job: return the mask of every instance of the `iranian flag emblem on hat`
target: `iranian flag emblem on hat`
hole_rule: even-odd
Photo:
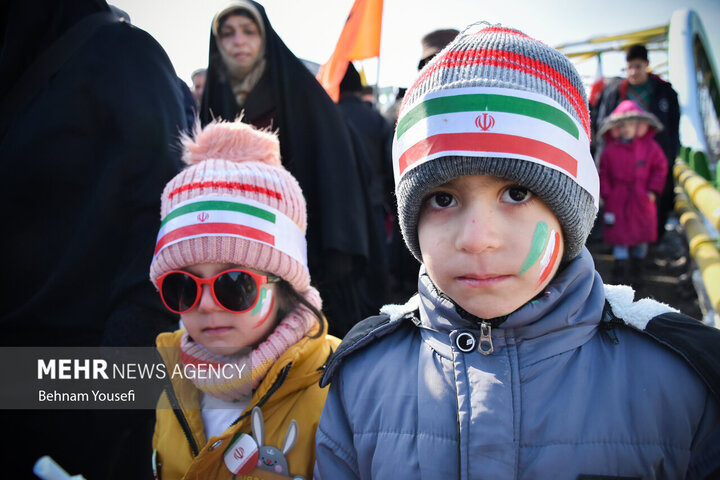
[[[593,196],[597,208],[599,200],[599,182],[595,164],[588,148],[589,142],[585,129],[559,104],[550,98],[537,93],[514,89],[491,87],[468,87],[442,90],[427,94],[405,108],[406,112],[399,121],[393,146],[393,164],[396,184],[410,170],[428,161],[447,156],[464,156],[520,159],[530,161],[563,172]]]

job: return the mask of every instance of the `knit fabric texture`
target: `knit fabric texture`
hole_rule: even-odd
[[[306,306],[300,304],[284,318],[267,338],[251,351],[250,355],[234,356],[225,356],[212,353],[199,343],[193,341],[186,331],[182,336],[180,348],[180,357],[183,365],[205,366],[209,364],[215,367],[231,364],[236,365],[239,369],[231,368],[223,371],[233,373],[220,376],[207,375],[191,377],[196,387],[205,393],[225,401],[236,401],[246,396],[260,384],[275,361],[291,347],[308,334],[312,334],[319,326],[317,318]],[[310,287],[303,296],[312,305],[320,311],[322,306],[320,296],[316,289]],[[234,375],[239,370],[245,372],[249,370],[250,374]]]
[[[485,24],[471,26],[459,35],[426,66],[406,94],[399,115],[393,153],[399,221],[406,244],[418,260],[422,261],[417,232],[417,227],[421,204],[431,189],[460,176],[484,174],[505,178],[525,187],[541,198],[554,213],[562,225],[565,245],[564,262],[579,254],[591,230],[597,211],[599,192],[599,178],[589,150],[590,127],[587,100],[581,78],[572,64],[564,55],[517,30]]]
[[[278,276],[290,283],[296,291],[302,294],[309,288],[310,280],[306,256],[306,204],[298,182],[281,164],[277,136],[261,131],[238,121],[232,122],[215,122],[196,132],[194,139],[183,138],[184,152],[183,159],[190,165],[167,184],[161,198],[161,226],[150,270],[150,279],[157,286],[157,278],[167,272],[192,265],[207,263],[240,265]]]

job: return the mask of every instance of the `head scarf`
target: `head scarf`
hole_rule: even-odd
[[[249,93],[259,81],[266,68],[265,53],[265,28],[259,13],[253,4],[244,0],[235,0],[216,14],[212,23],[212,32],[221,58],[228,75],[229,81],[238,106],[243,106]],[[262,46],[255,61],[252,65],[244,66],[240,64],[222,48],[220,33],[223,18],[237,10],[243,10],[255,23],[262,38]]]

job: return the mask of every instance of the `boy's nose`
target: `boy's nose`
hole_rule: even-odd
[[[464,251],[470,253],[481,253],[496,249],[501,245],[502,240],[496,220],[496,215],[488,209],[474,208],[469,210],[457,233],[455,243],[458,250]]]

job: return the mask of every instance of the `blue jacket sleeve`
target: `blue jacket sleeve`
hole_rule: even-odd
[[[704,414],[700,420],[695,435],[691,449],[690,463],[686,478],[695,479],[720,478],[720,410],[719,406],[712,396],[708,394],[706,398]]]
[[[317,480],[328,479],[344,479],[351,480],[360,478],[357,463],[357,456],[354,445],[352,428],[343,403],[342,394],[342,381],[339,371],[330,387],[328,395],[320,420],[316,435],[316,461],[313,478]]]

